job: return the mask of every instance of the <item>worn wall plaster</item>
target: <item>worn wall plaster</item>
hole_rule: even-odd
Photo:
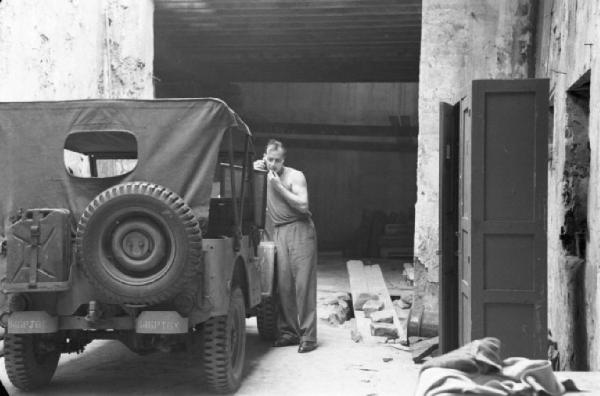
[[[0,2],[0,20],[13,22],[0,24],[0,101],[58,100],[94,98],[153,98],[152,70],[153,66],[153,2],[149,0],[97,0],[93,1],[79,0],[21,0]]]
[[[459,0],[423,0],[419,90],[419,140],[417,182],[418,188],[415,225],[415,261],[417,266],[423,265],[424,269],[417,278],[417,294],[425,293],[421,300],[433,307],[437,305],[435,293],[437,289],[423,283],[438,283],[438,210],[439,170],[438,166],[439,146],[439,102],[456,103],[472,79],[493,78],[526,78],[530,70],[535,9],[530,0],[501,1],[489,0],[481,1]]]

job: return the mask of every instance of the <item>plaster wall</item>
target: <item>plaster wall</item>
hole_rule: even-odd
[[[598,61],[600,53],[600,3],[596,1],[573,0],[569,1],[543,1],[539,15],[536,76],[551,78],[552,127],[553,132],[549,150],[548,233],[548,288],[549,326],[558,345],[561,369],[600,369],[600,297],[598,293],[600,254],[600,138],[600,65]],[[565,232],[565,216],[573,205],[572,194],[574,187],[588,189],[581,195],[587,195],[587,250],[583,261],[577,262],[561,240],[561,230]],[[572,95],[567,92],[585,73],[590,71],[589,120],[582,119]],[[580,172],[576,164],[589,163],[589,174],[585,185],[573,186],[572,175]],[[580,128],[588,128],[589,150],[582,150],[582,143],[574,133]]]
[[[504,1],[490,0],[475,1],[465,0],[423,0],[421,51],[419,87],[419,138],[417,180],[418,189],[415,210],[415,249],[416,305],[423,304],[430,309],[437,308],[438,268],[438,241],[439,237],[438,212],[439,170],[438,166],[439,146],[439,102],[456,103],[472,79],[490,79],[527,78],[532,70],[533,31],[535,11],[534,0],[508,0]]]
[[[60,100],[96,98],[153,98],[152,70],[153,66],[153,0],[20,0],[0,2],[0,65],[0,101]]]

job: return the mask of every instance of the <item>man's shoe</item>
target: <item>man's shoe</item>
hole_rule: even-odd
[[[298,353],[306,353],[315,350],[317,347],[317,343],[313,341],[303,341],[300,345],[298,351]]]
[[[280,337],[273,343],[273,347],[281,347],[298,345],[299,344],[299,340],[288,337]]]

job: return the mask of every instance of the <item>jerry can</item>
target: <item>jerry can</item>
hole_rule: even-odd
[[[52,291],[63,290],[67,289],[72,256],[71,244],[70,213],[67,209],[30,209],[22,212],[20,216],[7,230],[7,270],[4,288],[5,292],[28,291]]]

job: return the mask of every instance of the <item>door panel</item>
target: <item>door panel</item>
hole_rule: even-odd
[[[439,215],[440,227],[440,266],[439,273],[440,279],[439,302],[440,328],[439,335],[440,349],[443,354],[458,347],[458,308],[459,304],[458,273],[458,236],[457,232],[459,223],[458,210],[458,193],[459,127],[458,122],[460,109],[458,105],[453,106],[447,103],[440,103],[440,149],[439,168],[440,190],[440,211]]]
[[[462,98],[460,104],[459,169],[460,169],[459,180],[459,217],[460,221],[459,230],[459,298],[460,302],[459,309],[459,321],[460,325],[459,340],[460,344],[468,343],[471,339],[471,323],[472,319],[471,310],[471,221],[471,136],[470,132],[471,126],[471,111],[470,96]]]
[[[461,313],[463,326],[461,338],[463,343],[486,336],[496,336],[503,342],[503,356],[525,356],[531,358],[545,358],[547,334],[546,277],[547,126],[548,97],[548,80],[472,81],[472,117],[463,116],[460,139],[463,143],[464,165],[461,169],[463,204],[461,208],[462,225],[461,258],[463,271],[461,289],[465,306]]]

